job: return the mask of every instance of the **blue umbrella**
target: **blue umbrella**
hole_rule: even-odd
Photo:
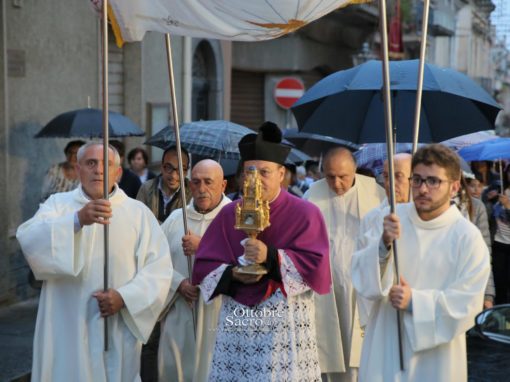
[[[84,108],[63,113],[55,117],[36,134],[35,138],[48,137],[60,137],[64,138],[77,137],[91,138],[103,136],[103,110],[92,108]],[[139,128],[136,124],[127,117],[121,114],[114,112],[109,112],[109,137],[145,136],[145,132]]]
[[[440,143],[450,148],[455,151],[458,151],[463,148],[469,146],[482,142],[493,140],[499,138],[495,133],[494,130],[489,130],[487,131],[481,131],[464,135],[447,140]]]
[[[359,144],[385,142],[384,109],[382,93],[382,85],[381,62],[372,60],[350,69],[334,73],[320,81],[308,90],[291,108],[301,131],[309,132],[331,136]],[[425,64],[419,142],[439,142],[457,136],[483,130],[493,129],[496,116],[501,108],[485,90],[465,75],[454,70]],[[394,126],[396,130],[396,141],[401,142],[412,142],[418,67],[418,60],[390,61],[390,75]]]
[[[385,143],[370,143],[364,145],[357,151],[353,153],[356,160],[357,167],[369,169],[373,172],[376,177],[382,174],[384,162],[387,158],[387,153],[386,151],[387,147]],[[412,143],[395,143],[395,153],[412,153]],[[460,163],[462,171],[470,173],[471,169],[464,159],[460,157]],[[418,148],[424,145],[419,143]],[[447,145],[443,142],[441,143]]]
[[[510,138],[497,138],[492,140],[483,142],[470,146],[463,148],[459,150],[458,154],[467,161],[497,160],[506,159],[510,159]]]
[[[510,138],[501,138],[479,143],[459,150],[458,154],[467,161],[494,160],[499,160],[500,163],[499,168],[501,192],[502,194],[504,189],[502,159],[506,159],[510,158]]]

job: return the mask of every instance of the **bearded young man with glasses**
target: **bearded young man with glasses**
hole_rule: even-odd
[[[164,151],[162,158],[161,169],[161,174],[143,184],[138,193],[137,198],[150,208],[160,223],[163,223],[173,210],[182,208],[182,204],[180,196],[180,179],[179,175],[177,150],[174,145]],[[185,149],[181,148],[183,164],[183,170],[185,177],[188,170],[190,163],[189,153]],[[189,180],[185,178],[185,190],[187,203],[191,200],[191,195],[189,187]]]
[[[353,283],[359,297],[369,308],[369,319],[366,327],[360,368],[359,381],[467,381],[465,332],[472,326],[476,315],[483,306],[484,292],[490,272],[489,252],[480,232],[450,201],[460,188],[460,164],[457,155],[445,146],[435,144],[420,148],[412,159],[412,175],[410,179],[413,202],[396,205],[396,213],[385,216],[382,226],[374,228],[365,234],[369,244],[354,254],[352,265]],[[398,350],[398,337],[395,310],[401,312],[404,371],[400,370]],[[396,285],[392,244],[395,239],[397,243],[400,283]]]

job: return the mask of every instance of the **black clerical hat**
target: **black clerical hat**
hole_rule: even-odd
[[[282,134],[277,125],[271,122],[266,122],[260,126],[258,134],[248,134],[241,139],[238,145],[242,161],[261,160],[272,162],[283,165],[292,147],[281,143],[282,139]]]

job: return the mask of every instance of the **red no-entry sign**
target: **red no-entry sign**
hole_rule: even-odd
[[[275,87],[274,92],[274,97],[276,104],[284,109],[289,109],[304,93],[304,85],[302,81],[298,78],[294,77],[285,77],[278,81]]]

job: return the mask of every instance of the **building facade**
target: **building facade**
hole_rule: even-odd
[[[16,228],[35,213],[39,204],[42,180],[49,166],[65,159],[63,149],[68,140],[52,138],[35,139],[34,135],[55,116],[64,112],[89,106],[102,108],[102,82],[101,35],[99,17],[86,0],[48,0],[43,2],[11,1],[0,1],[0,160],[0,193],[2,197],[0,206],[0,306],[10,304],[37,294],[27,284],[28,269],[15,238]],[[109,47],[109,109],[125,114],[146,132],[146,137],[123,139],[128,149],[143,143],[145,139],[171,122],[169,80],[164,35],[149,32],[142,42],[125,44],[122,48],[115,47],[111,35]],[[231,43],[177,37],[172,39],[173,57],[178,108],[181,121],[204,118],[211,119],[229,119]],[[161,150],[148,148],[152,163],[160,163]]]

